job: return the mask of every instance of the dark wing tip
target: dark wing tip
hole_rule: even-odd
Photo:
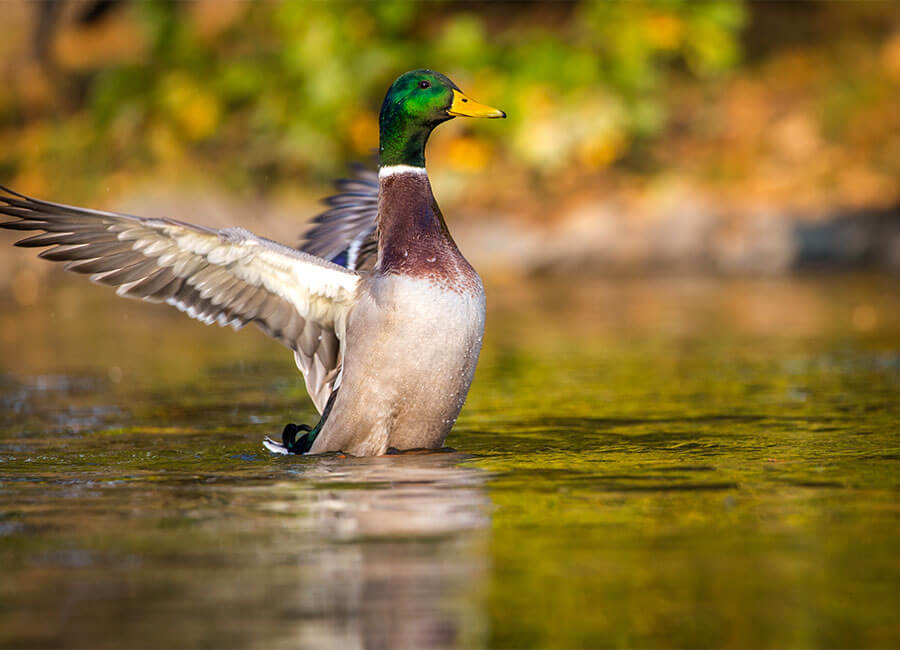
[[[31,197],[21,194],[2,184],[0,184],[0,191],[28,200]],[[0,196],[0,200],[5,200],[6,197]]]

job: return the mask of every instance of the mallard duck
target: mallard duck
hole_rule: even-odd
[[[380,112],[380,141],[378,177],[364,172],[339,184],[342,192],[328,200],[332,208],[318,217],[301,251],[254,235],[241,227],[216,230],[166,218],[144,218],[41,201],[3,188],[0,212],[18,219],[0,224],[5,229],[42,232],[17,242],[18,247],[50,247],[39,255],[45,259],[68,262],[64,267],[116,288],[119,295],[167,303],[206,323],[239,328],[251,322],[291,349],[321,419],[314,426],[287,424],[279,441],[266,437],[265,446],[275,453],[316,453],[339,451],[358,456],[381,455],[392,449],[441,448],[466,399],[482,344],[486,299],[480,278],[455,245],[433,195],[425,167],[425,144],[434,127],[455,117],[504,118],[506,113],[471,100],[448,77],[430,70],[417,70],[401,75],[389,88]]]

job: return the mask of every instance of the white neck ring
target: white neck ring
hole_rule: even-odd
[[[423,175],[427,173],[424,167],[420,167],[400,164],[380,167],[378,173],[379,179],[383,179],[387,177],[399,174],[410,174]]]

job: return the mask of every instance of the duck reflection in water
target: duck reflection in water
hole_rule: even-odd
[[[295,592],[280,604],[290,638],[304,647],[364,647],[419,648],[483,646],[486,641],[483,602],[487,572],[485,547],[490,520],[490,501],[483,489],[486,473],[463,462],[468,457],[454,452],[407,453],[395,456],[364,458],[321,457],[297,466],[303,482],[283,482],[266,489],[274,492],[262,507],[297,517],[288,521],[303,549],[299,560],[308,570]]]

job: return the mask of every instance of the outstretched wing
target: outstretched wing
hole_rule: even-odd
[[[330,208],[312,220],[315,225],[303,235],[304,241],[300,249],[304,252],[324,258],[351,270],[367,270],[374,266],[377,248],[375,235],[379,187],[377,172],[370,169],[361,164],[356,164],[352,167],[354,178],[336,180],[335,187],[339,192],[323,201]]]
[[[95,282],[118,287],[119,295],[167,303],[208,324],[231,325],[236,330],[251,322],[292,349],[313,400],[320,412],[324,408],[341,362],[341,350],[348,309],[352,304],[359,278],[358,274],[319,258],[256,236],[241,228],[216,230],[168,219],[149,219],[116,213],[91,210],[33,199],[0,186],[0,212],[18,219],[0,223],[0,227],[24,231],[44,231],[16,242],[19,247],[50,247],[39,255],[47,260],[67,262],[65,269],[86,274]]]

